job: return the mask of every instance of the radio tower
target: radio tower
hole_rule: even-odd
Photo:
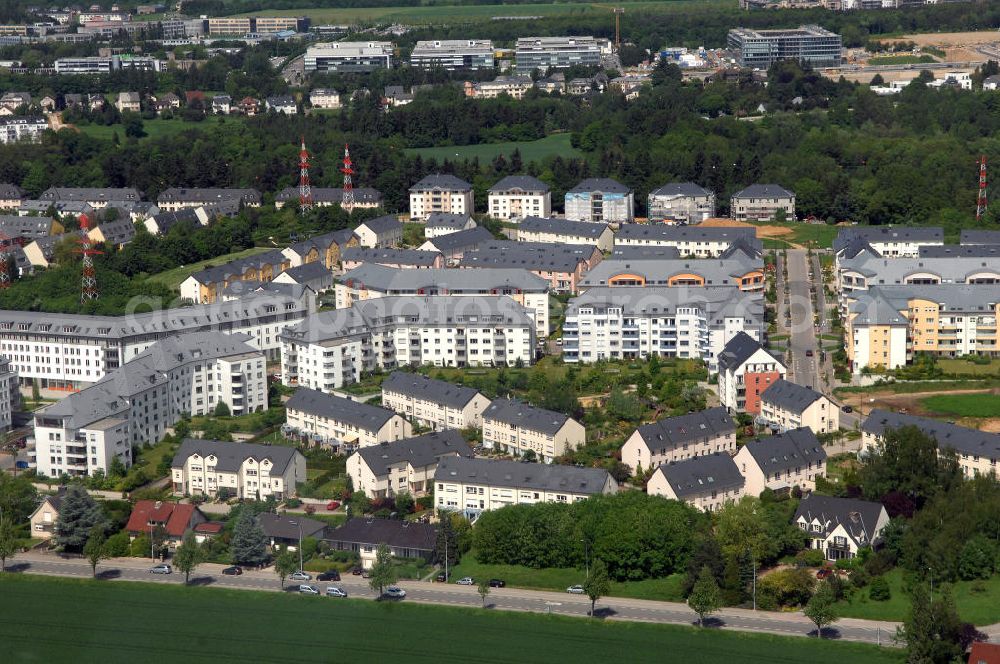
[[[341,171],[344,175],[343,186],[343,193],[341,207],[350,214],[355,204],[352,177],[355,173],[349,151],[349,146],[345,144],[343,164]]]
[[[313,207],[313,199],[309,177],[309,155],[306,148],[303,135],[301,139],[300,160],[300,175],[299,192],[300,212],[304,214]]]
[[[89,218],[83,213],[79,218],[81,233],[79,240],[80,247],[78,251],[82,256],[82,278],[81,303],[85,303],[90,300],[98,299],[99,295],[96,277],[96,272],[92,257],[104,252],[93,249],[90,240],[88,233],[90,229]]]
[[[0,231],[0,290],[9,288],[11,286],[10,275],[10,256],[9,251],[11,243],[10,237]]]
[[[987,211],[987,194],[986,189],[987,185],[986,172],[986,156],[982,155],[979,161],[979,185],[977,203],[976,219],[978,222]]]

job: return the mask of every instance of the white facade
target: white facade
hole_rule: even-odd
[[[48,127],[47,121],[40,117],[9,117],[0,119],[0,143],[30,142],[36,143],[41,141],[41,135]]]
[[[440,189],[432,191],[410,191],[410,220],[425,220],[430,214],[437,212],[470,215],[474,212],[474,204],[473,193],[471,189]]]
[[[265,500],[271,496],[278,500],[296,495],[296,485],[306,482],[306,460],[298,450],[283,450],[261,445],[198,440],[185,441],[173,462],[171,470],[172,489],[175,495],[196,495],[217,496],[220,490],[226,490],[232,497],[251,500]],[[237,445],[239,452],[233,452]]]
[[[551,191],[511,191],[493,192],[488,193],[488,213],[490,217],[503,220],[517,220],[527,216],[550,217],[552,212],[551,197]]]
[[[309,72],[368,72],[392,67],[394,45],[389,42],[373,41],[371,42],[332,42],[316,44],[307,49],[304,58],[304,71]]]

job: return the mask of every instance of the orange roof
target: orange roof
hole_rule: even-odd
[[[188,529],[196,509],[195,505],[146,500],[142,500],[137,502],[129,518],[126,528],[129,532],[148,533],[151,527],[162,526],[168,535],[175,538],[181,538]]]
[[[1000,645],[980,642],[975,642],[972,646],[968,662],[971,664],[1000,664]]]

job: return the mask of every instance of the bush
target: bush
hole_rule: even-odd
[[[777,606],[792,607],[804,605],[811,598],[814,581],[813,576],[808,570],[797,568],[779,570],[766,576],[758,582],[758,591],[773,599]]]
[[[977,534],[968,540],[964,545],[959,556],[958,567],[959,577],[964,580],[985,579],[992,575],[997,558],[997,546],[981,534]]]
[[[876,577],[871,582],[869,589],[869,598],[874,601],[888,601],[891,597],[891,589],[887,580],[883,577]]]
[[[850,577],[851,585],[856,588],[860,589],[868,585],[871,579],[871,577],[865,569],[861,567],[859,567],[852,572],[851,571]]]
[[[128,534],[123,531],[109,537],[105,543],[105,552],[108,557],[125,557],[130,555],[130,543]]]
[[[822,550],[818,549],[808,549],[798,553],[796,556],[796,565],[803,567],[817,567],[823,565],[825,558]]]
[[[301,500],[293,498],[290,498],[285,501],[285,506],[288,508],[299,508],[302,504]]]
[[[147,557],[150,555],[151,547],[151,542],[148,535],[143,534],[136,537],[130,544],[128,555],[132,557]]]

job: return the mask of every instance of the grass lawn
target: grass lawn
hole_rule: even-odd
[[[960,581],[952,585],[952,594],[955,600],[959,614],[963,620],[971,622],[978,626],[993,624],[1000,621],[1000,576],[995,575],[988,580],[976,582]],[[901,621],[905,619],[909,608],[909,599],[903,588],[903,575],[901,569],[895,569],[885,575],[891,589],[891,598],[884,602],[871,601],[868,597],[868,588],[855,593],[849,601],[841,602],[839,606],[842,616],[847,617],[878,620]]]
[[[902,653],[863,645],[745,633],[512,612],[420,605],[406,601],[381,603],[286,594],[128,582],[109,582],[2,574],[0,581],[0,637],[10,662],[58,662],[80,660],[133,664],[136,660],[198,662],[270,662],[383,661],[402,658],[411,663],[445,664],[471,661],[528,664],[572,660],[579,664],[604,664],[609,661],[711,663],[716,662],[842,664],[876,664],[902,662]]]
[[[434,158],[440,162],[448,158],[453,161],[478,158],[482,164],[491,161],[500,153],[509,158],[515,149],[520,150],[524,162],[537,161],[550,156],[560,155],[566,158],[580,157],[580,153],[570,145],[570,133],[551,135],[535,141],[528,141],[425,148],[415,148],[404,150],[409,155],[420,154],[423,159]]]
[[[233,260],[269,251],[268,247],[252,247],[252,248],[221,256],[165,271],[151,276],[150,281],[159,282],[174,290],[178,289],[181,283],[191,274],[208,266],[217,266]]]
[[[809,242],[814,242],[818,248],[830,248],[839,230],[838,226],[833,226],[826,224],[813,224],[801,222],[760,222],[754,225],[787,228],[791,230],[791,234],[779,237],[764,239],[765,249],[780,249],[787,248],[792,243],[807,246]]]
[[[943,358],[937,360],[937,365],[947,374],[989,375],[1000,375],[1000,360],[993,359],[989,364],[979,364],[958,358]]]
[[[961,417],[996,417],[1000,412],[1000,395],[984,394],[948,394],[931,396],[920,400],[921,405],[925,408],[936,413]]]
[[[568,568],[558,568],[536,569],[515,565],[503,565],[481,564],[475,559],[475,552],[471,551],[463,557],[460,563],[448,572],[454,581],[467,575],[477,580],[484,578],[499,578],[504,580],[507,586],[561,591],[570,586],[584,582],[586,574],[584,569]],[[672,601],[683,601],[681,586],[683,576],[678,574],[661,579],[630,582],[613,582],[610,595],[640,599]]]
[[[155,119],[153,120],[144,120],[144,130],[149,138],[156,138],[173,135],[189,129],[207,131],[214,131],[218,129],[217,123],[207,119],[201,122],[188,122],[178,119]],[[76,127],[83,133],[97,139],[111,140],[116,131],[120,140],[125,142],[125,133],[124,126],[120,124],[110,125],[84,125]]]
[[[921,55],[899,55],[879,56],[870,58],[868,64],[871,65],[896,65],[933,63],[937,60],[930,55],[925,54]]]

